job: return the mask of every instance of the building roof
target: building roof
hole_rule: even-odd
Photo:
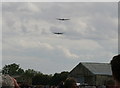
[[[101,75],[112,75],[111,66],[109,63],[79,63],[81,64],[87,68],[88,70],[92,72],[92,73],[98,75],[96,74]]]

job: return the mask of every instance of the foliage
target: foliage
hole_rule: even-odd
[[[53,77],[51,79],[51,85],[58,85],[61,81],[65,81],[68,76],[69,73],[67,72],[62,72],[60,73],[55,73]]]
[[[24,76],[32,78],[33,76],[37,74],[37,71],[36,71],[32,69],[27,69],[29,70],[25,70],[24,75]]]
[[[6,65],[4,66],[2,70],[2,73],[5,74],[14,75],[12,76],[19,75],[20,76],[29,83],[32,83],[34,85],[58,85],[61,81],[65,81],[68,76],[69,72],[67,72],[55,73],[53,76],[51,75],[44,74],[40,72],[33,70],[35,69],[30,69],[24,70],[21,68],[20,67],[18,64],[12,63],[14,64]]]
[[[33,85],[48,85],[51,79],[51,75],[38,74],[37,74],[33,77],[32,82],[33,80]]]
[[[17,75],[20,75],[24,73],[24,70],[21,68],[20,68],[18,64],[12,63],[14,64],[6,65],[4,66],[2,70],[2,74]]]

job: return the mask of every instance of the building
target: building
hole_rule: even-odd
[[[112,73],[110,64],[106,63],[87,63],[83,62],[85,63],[80,63],[74,68],[72,68],[74,69],[70,71],[69,76],[70,77],[74,77],[77,81],[77,82],[81,84],[96,85],[102,85],[106,83],[107,81],[112,80]]]

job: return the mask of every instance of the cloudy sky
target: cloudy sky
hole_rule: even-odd
[[[16,2],[4,2],[2,5],[2,43],[3,47],[2,52],[3,61],[2,62],[3,66],[6,64],[10,64],[15,63],[20,64],[20,67],[24,69],[28,69],[29,68],[34,69],[37,71],[41,71],[42,73],[53,74],[57,72],[68,71],[72,70],[78,63],[83,62],[97,62],[101,63],[102,62],[107,63],[105,62],[110,62],[111,58],[118,53],[118,3],[116,2],[20,2],[22,3]],[[68,18],[71,20],[63,21],[57,20],[57,18]],[[57,35],[52,33],[54,32],[63,32],[64,34],[62,35]]]

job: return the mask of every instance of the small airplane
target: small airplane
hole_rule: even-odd
[[[69,20],[71,19],[63,18],[56,18],[57,20],[66,21],[64,20]]]
[[[52,32],[55,34],[59,34],[57,35],[64,34],[63,32],[62,32]]]

